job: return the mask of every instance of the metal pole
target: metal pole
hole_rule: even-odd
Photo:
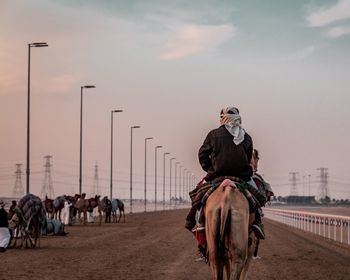
[[[26,193],[28,194],[30,191],[30,67],[31,47],[46,47],[49,45],[45,42],[40,42],[38,43],[29,43],[28,46],[28,71],[27,92],[27,145],[26,166]]]
[[[30,52],[31,46],[32,45],[28,44],[28,71],[27,98],[27,155],[26,174],[26,194],[28,194],[30,189]]]
[[[110,198],[112,201],[113,193],[113,114],[115,113],[124,112],[121,110],[112,110],[111,113],[111,147],[110,164]]]
[[[147,189],[146,187],[147,183],[146,184],[147,178],[147,140],[149,140],[153,139],[152,137],[149,137],[145,138],[145,162],[144,169],[145,167],[144,174],[144,212],[148,211],[147,210],[146,207],[147,209],[147,201],[146,197]]]
[[[155,211],[157,211],[157,147],[155,147]]]
[[[133,137],[133,128],[140,128],[140,126],[132,126],[131,129],[130,146],[130,213],[132,213],[132,207],[133,203],[132,202],[132,145],[133,141],[132,143]]]
[[[81,86],[81,95],[80,112],[80,154],[79,171],[79,193],[81,196],[82,192],[82,119],[83,101],[83,86]]]
[[[110,200],[112,200],[112,196],[113,182],[113,112],[115,111],[111,111],[111,146],[110,163]]]
[[[185,202],[185,197],[186,183],[185,185],[186,181],[186,177],[187,169],[184,169],[183,172],[183,190],[182,188],[183,193],[182,191],[183,202]]]
[[[155,149],[155,211],[157,211],[157,149],[162,148],[162,146],[156,146]]]
[[[169,185],[170,189],[169,190],[169,200],[170,206],[172,205],[172,201],[171,197],[172,191],[172,161],[176,159],[175,158],[171,158],[170,161],[170,170]]]
[[[167,152],[163,154],[163,210],[165,210],[165,159],[166,155],[167,155],[171,154]]]
[[[182,184],[181,180],[182,176],[181,176],[183,172],[182,173],[183,169],[182,171],[183,166],[180,165],[179,172],[179,204],[181,204],[182,199],[181,192]]]
[[[132,213],[132,135],[133,127],[131,127],[131,131],[130,144],[130,213]]]
[[[175,207],[176,209],[177,201],[177,166],[179,163],[180,162],[176,162],[175,165],[175,185],[174,183],[175,187],[174,185],[175,189],[174,191],[175,195]]]

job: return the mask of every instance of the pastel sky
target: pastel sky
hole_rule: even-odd
[[[129,197],[130,143],[130,125],[141,125],[140,129],[134,130],[133,147],[134,198],[142,198],[144,182],[144,137],[155,137],[148,145],[148,196],[152,199],[154,192],[154,145],[162,145],[163,149],[158,150],[158,187],[162,186],[163,153],[168,152],[185,168],[200,178],[204,176],[197,159],[198,150],[208,132],[219,125],[219,113],[222,107],[233,105],[240,109],[244,128],[253,137],[254,145],[262,153],[259,170],[272,185],[277,195],[289,195],[291,190],[290,172],[298,172],[298,194],[308,194],[308,190],[303,190],[303,179],[311,175],[311,195],[318,195],[320,183],[318,167],[328,168],[328,185],[330,197],[350,198],[349,158],[350,154],[350,82],[350,0],[236,1],[204,0],[199,1],[131,0],[126,1],[90,0],[0,0],[0,196],[11,196],[15,182],[15,163],[22,163],[24,173],[26,154],[26,126],[28,42],[48,42],[49,48],[31,48],[31,192],[39,194],[44,180],[44,155],[52,155],[52,176],[55,195],[78,192],[80,85],[94,84],[97,88],[84,91],[83,132],[83,192],[91,193],[96,161],[99,168],[99,183],[102,194],[109,194],[110,136],[110,113],[113,108],[125,111],[114,116],[114,179],[114,196],[124,198]],[[169,177],[169,155],[166,164],[167,190]],[[25,174],[21,180],[25,187]]]

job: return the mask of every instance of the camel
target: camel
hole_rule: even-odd
[[[123,216],[123,221],[125,224],[125,217],[124,204],[121,200],[117,199],[113,199],[112,202],[112,209],[113,221],[115,222],[119,222],[121,218],[122,214]],[[119,218],[117,218],[117,210],[119,210]]]
[[[52,219],[53,219],[54,213],[54,211],[53,200],[49,198],[46,196],[45,195],[45,200],[43,202],[46,210],[47,216],[47,218]]]
[[[61,221],[61,214],[63,207],[64,209],[64,204],[66,200],[66,197],[64,195],[56,197],[53,201],[53,213],[54,219]]]
[[[246,280],[248,268],[255,247],[253,246],[257,241],[253,232],[249,232],[249,227],[253,220],[249,212],[249,205],[247,200],[243,194],[236,187],[232,181],[225,179],[220,185],[209,197],[206,203],[205,210],[206,233],[208,257],[213,279],[218,280],[226,279],[235,280]]]
[[[105,223],[109,223],[111,222],[112,206],[111,199],[110,201],[106,195],[101,201],[101,209],[105,214]]]
[[[76,210],[77,208],[78,216],[80,223],[82,222],[81,217],[81,213],[83,213],[83,225],[86,225],[87,217],[87,212],[89,208],[90,204],[88,199],[84,198],[86,197],[86,194],[84,192],[73,205],[73,206]]]
[[[101,225],[102,221],[102,206],[100,198],[100,195],[94,195],[96,196],[89,199],[90,207],[90,211],[94,211],[92,210],[97,207],[99,215],[99,225]]]
[[[10,222],[10,226],[14,233],[14,235],[12,247],[16,248],[17,239],[21,236],[21,241],[20,248],[25,244],[26,248],[36,248],[38,244],[40,248],[40,237],[42,234],[42,229],[46,224],[46,212],[45,207],[43,203],[40,198],[32,194],[27,194],[19,201],[18,205],[14,210],[14,214]]]

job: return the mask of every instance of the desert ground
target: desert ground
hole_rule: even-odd
[[[187,209],[166,211],[128,214],[126,218],[126,223],[102,224],[77,225],[70,227],[66,227],[67,236],[46,236],[41,239],[41,247],[36,249],[9,249],[4,253],[0,253],[0,279],[85,279],[151,279],[155,280],[166,279],[170,280],[181,279],[202,280],[211,278],[209,266],[202,262],[195,262],[196,254],[196,243],[193,236],[183,227]],[[350,246],[342,245],[315,235],[296,230],[269,220],[265,219],[266,240],[262,241],[259,252],[259,258],[252,261],[248,279],[272,280],[277,279],[316,279],[320,280],[349,279],[350,271]]]

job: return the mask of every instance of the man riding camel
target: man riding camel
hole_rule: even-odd
[[[213,181],[217,178],[227,176],[235,177],[242,181],[247,182],[257,188],[252,178],[253,174],[253,169],[251,165],[253,150],[253,142],[251,137],[241,126],[242,122],[239,110],[235,107],[231,106],[221,110],[220,115],[220,127],[210,131],[199,150],[198,156],[202,169],[208,173],[197,186],[196,189],[199,189],[204,183]],[[185,227],[191,231],[194,227],[196,223],[195,218],[199,206],[192,207],[186,219]],[[265,234],[259,224],[259,220],[252,225],[252,229],[258,238],[263,239]]]

